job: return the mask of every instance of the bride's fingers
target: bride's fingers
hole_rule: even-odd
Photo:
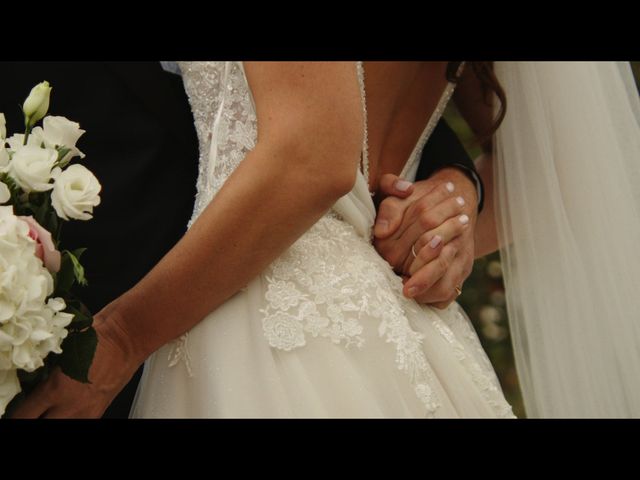
[[[71,417],[67,414],[65,414],[64,410],[60,408],[53,408],[49,410],[48,410],[43,417],[43,418],[50,419],[67,419]]]
[[[414,259],[412,248],[417,255],[420,248],[430,243],[437,234],[446,243],[456,236],[451,234],[452,227],[453,223],[443,226],[447,221],[457,219],[468,222],[469,220],[468,216],[462,216],[464,201],[461,197],[452,197],[443,200],[439,204],[422,214],[404,232],[395,242],[392,249],[396,250],[395,257],[399,257],[400,264],[393,265],[396,269],[403,268],[404,273],[408,273],[408,267]],[[438,246],[437,241],[434,241],[434,247]],[[420,242],[421,237],[424,241]]]
[[[43,417],[47,412],[50,406],[48,401],[43,396],[32,394],[20,403],[11,416],[14,419],[35,419]]]
[[[403,218],[406,210],[410,204],[408,201],[402,201],[411,195],[414,190],[414,186],[411,182],[404,180],[397,176],[392,174],[384,174],[381,178],[379,184],[379,190],[378,194],[384,198],[380,203],[378,210],[374,227],[374,236],[379,239],[384,239],[395,233]]]
[[[458,296],[456,287],[461,288],[464,281],[464,263],[458,254],[443,277],[421,296],[414,298],[420,303],[428,304],[439,309],[443,309],[449,306]]]
[[[453,240],[463,233],[469,226],[469,217],[463,214],[449,219],[438,227],[422,235],[415,243],[413,249],[416,254],[415,259],[412,253],[409,259],[409,265],[403,272],[412,275],[421,268],[433,260],[440,252],[441,247]]]
[[[408,229],[417,225],[422,225],[421,230],[415,236],[414,241],[422,233],[440,224],[444,219],[438,222],[437,207],[446,200],[452,197],[455,187],[451,181],[431,189],[416,200],[411,198],[403,199],[391,196],[382,201],[379,207],[374,232],[375,236],[379,239],[385,239],[395,242],[406,234]],[[397,248],[393,249],[397,256]]]
[[[94,412],[93,409],[80,410],[80,411],[74,409],[64,405],[55,407],[54,407],[47,411],[44,418],[51,419],[70,419],[75,418],[79,419],[100,418],[101,415]]]
[[[409,234],[414,235],[414,241],[421,234],[439,225],[451,215],[446,213],[452,205],[460,212],[465,199],[453,194],[455,187],[451,182],[435,187],[427,194],[414,201],[393,238],[398,239],[402,238]],[[415,234],[416,228],[420,233]]]
[[[396,234],[398,228],[403,220],[406,210],[410,204],[408,200],[401,199],[391,196],[381,202],[379,206],[374,227],[374,236],[379,240],[383,240]]]
[[[403,294],[409,298],[417,298],[426,292],[444,276],[454,260],[457,253],[457,249],[454,245],[448,244],[443,247],[439,256],[414,274],[405,284],[403,288]]]
[[[413,193],[414,189],[413,183],[403,179],[393,174],[385,174],[380,178],[378,192],[385,197],[391,195],[401,198],[406,198]]]
[[[401,273],[410,277],[418,270],[432,261],[439,255],[442,249],[448,242],[444,240],[442,235],[435,232],[426,232],[414,244],[409,255],[404,262]]]

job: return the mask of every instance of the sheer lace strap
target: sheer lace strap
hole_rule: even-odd
[[[399,177],[408,178],[409,172],[412,172],[412,177],[415,177],[415,173],[411,170],[417,170],[418,161],[425,144],[435,128],[438,122],[441,118],[455,90],[456,84],[452,82],[449,82],[442,95],[436,107],[424,129]],[[459,76],[464,68],[464,62],[462,62],[455,75]]]
[[[363,62],[359,61],[356,63],[358,80],[359,82],[361,99],[363,112],[364,130],[362,150],[362,172],[368,186],[370,185],[369,170],[368,141],[368,122],[367,105],[365,83],[365,75]],[[373,191],[369,193],[373,196]]]
[[[250,86],[248,82],[248,80],[244,66],[244,62],[240,61],[238,63],[242,71],[245,84],[247,88],[248,95],[250,99],[254,112],[256,111],[256,106],[252,91]]]

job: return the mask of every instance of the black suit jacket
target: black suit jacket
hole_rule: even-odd
[[[6,114],[8,133],[21,133],[23,126],[21,105],[32,87],[43,80],[48,80],[53,87],[49,114],[64,116],[79,123],[87,132],[78,142],[78,146],[87,156],[82,162],[95,173],[102,185],[102,204],[95,209],[93,220],[87,222],[73,221],[65,225],[62,237],[64,248],[89,247],[83,258],[90,285],[78,292],[91,311],[96,312],[137,283],[183,235],[192,212],[197,172],[198,148],[193,119],[180,77],[162,70],[159,62],[0,62],[0,111]],[[437,169],[454,163],[474,166],[452,131],[441,120],[424,149],[418,176],[424,178]],[[105,417],[127,417],[139,378],[140,371],[106,412]]]
[[[163,71],[159,62],[24,62],[0,63],[0,112],[5,112],[8,133],[23,133],[21,105],[34,85],[46,79],[52,86],[49,114],[64,116],[79,123],[86,132],[77,145],[87,156],[81,162],[94,172],[102,185],[102,203],[94,210],[94,219],[88,222],[72,221],[65,224],[62,235],[63,248],[89,247],[82,259],[90,285],[78,292],[85,303],[94,313],[136,284],[183,235],[193,208],[197,172],[198,146],[192,115],[180,76]],[[137,381],[137,376],[107,412],[107,416],[127,416]]]
[[[416,175],[416,181],[427,179],[434,173],[441,168],[454,166],[461,169],[477,186],[477,191],[479,200],[478,205],[478,211],[482,210],[484,201],[483,194],[483,183],[478,173],[472,160],[464,147],[454,132],[445,121],[441,119],[432,133],[422,152],[419,166]]]

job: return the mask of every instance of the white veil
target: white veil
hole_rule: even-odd
[[[629,63],[567,62],[495,62],[496,74],[505,90],[508,104],[506,117],[496,136],[495,176],[498,228],[507,294],[509,318],[516,364],[528,417],[640,417],[640,104]]]

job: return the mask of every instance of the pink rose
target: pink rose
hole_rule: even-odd
[[[61,253],[56,249],[50,232],[45,229],[32,217],[20,216],[19,218],[24,221],[29,225],[29,235],[36,243],[36,256],[43,261],[44,265],[50,272],[55,273],[60,270],[61,260]]]

